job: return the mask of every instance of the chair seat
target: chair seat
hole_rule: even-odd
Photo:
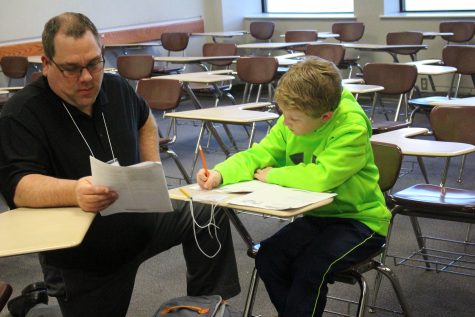
[[[391,121],[382,121],[376,120],[372,122],[372,129],[373,135],[381,133],[395,130],[404,128],[409,127],[411,123],[410,122],[400,121],[395,121],[397,122]]]
[[[412,215],[416,216],[450,220],[456,221],[475,222],[475,190],[470,190],[445,187],[443,193],[439,185],[426,184],[418,184],[405,189],[391,195],[391,201],[398,206],[397,213]]]

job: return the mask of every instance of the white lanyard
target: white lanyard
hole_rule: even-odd
[[[81,131],[78,126],[70,112],[66,105],[65,105],[63,101],[62,104],[64,108],[69,115],[77,130],[81,136],[89,150],[92,157],[95,157],[93,152],[86,139]],[[113,158],[109,163],[113,163],[112,164],[117,162],[112,146],[108,130],[104,114],[105,113],[101,112],[108,140]]]

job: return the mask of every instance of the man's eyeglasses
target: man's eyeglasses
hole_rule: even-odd
[[[78,78],[81,76],[83,69],[87,69],[87,70],[91,75],[99,72],[104,69],[105,59],[101,57],[90,62],[85,66],[76,65],[72,64],[61,65],[56,63],[51,57],[51,61],[65,77],[70,78]]]

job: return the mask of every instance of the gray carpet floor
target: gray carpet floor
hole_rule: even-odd
[[[410,309],[413,316],[424,316],[439,317],[446,316],[467,317],[475,315],[475,278],[467,276],[433,272],[395,264],[390,257],[387,264],[398,276]],[[181,248],[177,247],[152,258],[142,265],[138,273],[128,316],[146,317],[153,316],[161,302],[172,297],[185,295],[185,266]],[[23,287],[42,278],[36,254],[31,254],[0,259],[0,279],[11,283],[14,289],[13,296],[17,296]],[[405,255],[416,250],[417,246],[408,217],[398,216],[394,222],[392,238],[389,247],[389,253],[395,255]],[[246,255],[246,246],[234,230],[234,242],[241,284],[243,291],[229,302],[239,310],[244,307],[250,277],[253,267],[253,260]],[[177,152],[185,167],[191,167],[192,156],[199,129],[199,122],[180,121],[178,127],[178,137],[173,149]],[[287,223],[287,221],[242,214],[241,218],[255,240],[265,239]],[[468,224],[425,219],[420,219],[423,232],[454,239],[464,239]],[[461,159],[454,159],[450,168],[448,185],[475,189],[475,164],[472,157],[468,157],[462,185],[455,182]],[[399,190],[416,183],[424,183],[423,177],[414,157],[405,157],[403,164],[404,176],[400,177],[394,189]],[[264,286],[260,283],[253,315],[275,316],[276,312],[269,300]],[[397,310],[397,301],[388,282],[384,279],[377,301],[377,306]],[[359,294],[357,285],[338,283],[330,286],[330,295],[348,298],[355,300]],[[438,184],[444,163],[443,159],[428,159],[424,159],[431,183]],[[206,151],[208,163],[211,167],[226,158],[212,138]],[[170,187],[180,185],[179,174],[173,161],[163,157],[166,173],[169,178]],[[242,127],[235,126],[230,128],[242,148],[246,147],[247,135]],[[429,127],[428,118],[422,114],[417,114],[413,126]],[[345,304],[329,300],[327,307],[344,313],[348,308]],[[266,124],[259,124],[256,141],[265,135],[267,128]],[[156,117],[162,130],[166,130],[168,121],[157,113]],[[191,101],[183,101],[179,110],[192,109]],[[378,309],[372,316],[393,316],[395,315]],[[365,275],[371,289],[374,276],[371,272]],[[468,253],[475,254],[475,248],[471,246],[466,248]],[[0,316],[10,316],[5,307]],[[206,104],[212,105],[212,99],[203,98]],[[222,127],[217,124],[218,131],[224,135]],[[362,99],[361,104],[369,104],[369,101]],[[475,239],[473,232],[470,240]],[[349,310],[354,313],[354,306]],[[51,299],[52,305],[56,301]],[[472,263],[471,270],[475,269]],[[236,91],[237,96],[241,91]]]

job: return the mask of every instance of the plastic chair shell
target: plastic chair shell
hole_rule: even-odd
[[[275,26],[276,25],[272,22],[268,21],[255,21],[250,23],[250,34],[255,38],[259,40],[268,40],[272,38],[274,32]]]

